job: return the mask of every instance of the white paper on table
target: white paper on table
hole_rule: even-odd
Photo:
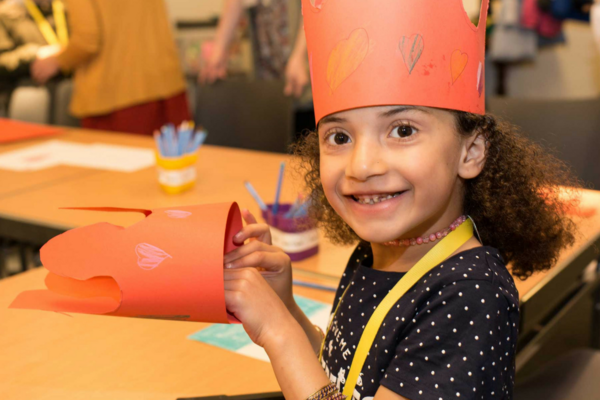
[[[155,165],[154,152],[149,149],[103,144],[99,143],[89,144],[82,144],[57,140],[53,140],[48,142],[17,150],[0,155],[0,168],[15,171],[35,171],[60,165],[64,165],[124,172],[133,172]]]
[[[0,168],[16,171],[34,171],[53,167],[61,164],[62,160],[70,153],[84,150],[83,145],[56,140],[52,140],[44,143],[5,153],[0,156]]]
[[[86,151],[75,154],[70,154],[68,158],[63,163],[67,165],[122,172],[133,172],[155,165],[154,152],[150,149],[138,148],[126,146],[112,145],[97,143],[87,145]]]

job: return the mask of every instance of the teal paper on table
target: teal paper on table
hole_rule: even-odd
[[[187,337],[189,339],[205,343],[244,355],[265,361],[269,361],[267,354],[261,347],[254,344],[248,336],[241,325],[214,324]],[[295,295],[295,299],[298,305],[312,322],[314,324],[320,327],[325,331],[328,321],[331,309],[331,305]]]

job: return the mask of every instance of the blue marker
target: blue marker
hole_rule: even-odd
[[[258,204],[261,210],[265,212],[269,211],[268,210],[267,206],[261,198],[253,187],[250,182],[246,181],[245,180],[244,184],[247,189],[252,196]]]
[[[159,132],[158,131],[154,131],[154,137],[157,148],[157,152],[158,151],[160,156],[164,157],[165,155],[161,140],[161,136]]]
[[[308,199],[308,200],[301,204],[296,211],[292,214],[292,218],[297,218],[306,216],[308,212],[308,208],[310,204],[310,199]]]
[[[277,215],[279,207],[279,201],[281,190],[284,172],[285,166],[285,162],[281,162],[277,186],[275,199],[272,210],[273,215]]]
[[[207,137],[207,132],[203,130],[199,131],[197,131],[194,137],[191,145],[191,149],[188,152],[192,153],[197,151],[202,144],[203,144]]]
[[[193,133],[192,129],[190,129],[186,127],[187,128],[184,128],[179,131],[178,142],[178,155],[181,156],[185,154]]]
[[[177,147],[175,143],[175,139],[174,128],[172,124],[169,124],[162,127],[161,130],[163,134],[163,140],[165,152],[167,157],[173,157],[177,155]]]
[[[298,206],[299,206],[300,198],[298,197],[288,211],[285,213],[284,218],[291,218],[297,210]]]
[[[336,292],[337,288],[329,286],[306,282],[303,281],[293,280],[293,284],[297,286],[301,286],[309,288],[317,289],[322,290]]]

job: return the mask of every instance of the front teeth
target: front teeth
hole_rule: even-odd
[[[355,196],[355,199],[361,204],[374,204],[399,196],[399,192],[394,194],[381,195],[371,196]]]

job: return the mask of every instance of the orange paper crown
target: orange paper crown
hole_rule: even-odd
[[[52,239],[43,246],[40,253],[43,265],[49,272],[45,281],[48,290],[27,291],[20,294],[9,307],[27,309],[161,319],[226,323],[238,321],[226,312],[224,296],[223,255],[237,247],[231,239],[242,227],[241,213],[235,202],[149,210],[113,208],[86,208],[90,210],[118,212],[140,212],[146,215],[146,219],[126,228],[106,223],[100,223],[70,230]]]
[[[305,33],[307,42],[316,121],[329,114],[355,108],[388,105],[416,105],[458,110],[481,114],[485,113],[484,100],[484,69],[485,35],[488,0],[483,0],[478,26],[472,25],[460,0],[302,0]]]

